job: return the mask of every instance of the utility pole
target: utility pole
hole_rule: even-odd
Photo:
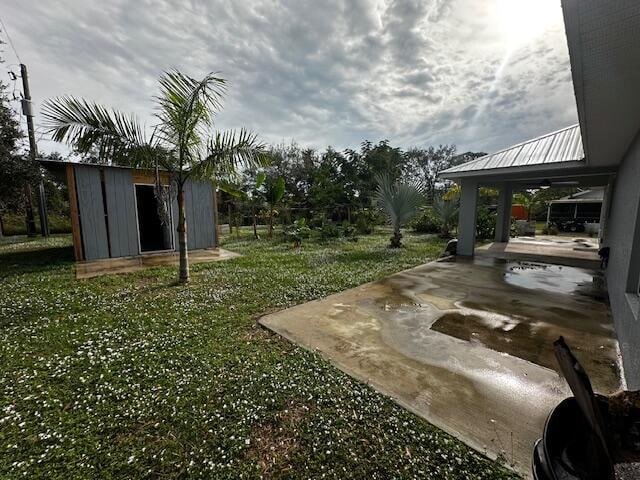
[[[33,114],[27,68],[26,65],[21,63],[20,66],[23,89],[23,98],[21,102],[23,115],[27,117],[27,125],[30,150],[30,160],[35,163],[38,154],[34,127]],[[39,188],[38,203],[41,231],[42,236],[49,237],[49,232],[48,217],[46,207],[46,200],[44,184],[40,178]],[[28,234],[30,229],[30,224],[33,224],[33,230],[35,230],[31,200],[31,188],[27,185],[27,195],[28,203],[27,212]]]

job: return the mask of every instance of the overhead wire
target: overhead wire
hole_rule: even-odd
[[[2,17],[0,17],[0,25],[8,41],[8,42],[12,49],[14,54],[20,63],[22,63],[22,62],[13,42],[7,28],[2,19]]]

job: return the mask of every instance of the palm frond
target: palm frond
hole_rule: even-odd
[[[387,174],[381,174],[376,177],[377,187],[375,194],[375,198],[380,206],[383,208],[390,222],[394,228],[399,228],[411,219],[418,211],[420,207],[424,202],[424,194],[422,185],[418,183],[410,183],[395,181]]]
[[[208,74],[201,80],[197,80],[176,70],[164,72],[159,81],[160,85],[160,95],[154,98],[159,106],[155,116],[159,119],[158,131],[164,141],[175,146],[184,152],[188,152],[192,148],[197,148],[205,131],[213,125],[213,116],[221,109],[221,103],[225,90],[225,80],[212,73]]]
[[[144,130],[134,116],[128,116],[116,110],[110,110],[98,104],[69,96],[64,96],[45,101],[42,110],[45,131],[50,135],[53,140],[67,143],[74,146],[81,153],[88,153],[92,147],[98,147],[99,153],[101,159],[117,156],[128,159],[134,163],[151,154],[150,150],[154,147],[146,140]]]
[[[448,200],[442,197],[434,199],[433,210],[445,229],[449,229],[455,222],[456,215],[458,214],[458,202],[453,200]]]
[[[214,178],[244,169],[258,168],[269,164],[269,159],[264,146],[258,139],[257,135],[244,129],[237,131],[216,132],[207,145],[206,156],[195,164],[190,173],[198,178]]]

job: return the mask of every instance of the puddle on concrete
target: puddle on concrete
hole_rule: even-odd
[[[602,300],[600,291],[594,283],[596,272],[579,268],[532,262],[479,259],[458,261],[432,264],[425,270],[419,269],[395,275],[378,283],[380,293],[366,310],[384,320],[386,339],[403,354],[438,365],[449,357],[448,344],[432,334],[441,334],[468,342],[475,347],[488,348],[501,354],[516,357],[553,370],[558,370],[552,343],[561,335],[565,337],[594,379],[608,390],[616,390],[619,376],[614,337],[607,305]],[[464,363],[475,364],[467,359]]]
[[[523,262],[508,262],[505,266],[506,271],[504,275],[504,280],[509,284],[523,288],[538,289],[556,293],[573,294],[579,294],[592,289],[594,282],[594,274],[585,270],[572,267],[531,262]]]
[[[513,324],[508,328],[497,329],[488,327],[484,319],[479,316],[471,314],[466,315],[459,312],[445,313],[430,327],[435,331],[471,342],[478,343],[493,350],[505,353],[551,369],[558,369],[552,346],[553,342],[563,333],[573,336],[572,332],[543,324],[521,322]],[[589,362],[592,373],[602,374],[603,369],[606,374],[616,373],[612,367],[611,362],[604,358],[602,363],[596,367],[593,362]]]

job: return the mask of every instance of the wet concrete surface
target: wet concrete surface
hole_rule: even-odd
[[[577,268],[482,257],[474,260],[457,260],[431,263],[338,294],[263,317],[260,322],[265,326],[310,349],[319,351],[340,368],[394,398],[402,405],[492,457],[501,456],[518,471],[528,475],[533,442],[541,435],[544,421],[551,408],[570,393],[563,379],[558,375],[551,343],[562,334],[590,375],[595,390],[606,395],[620,388],[617,345],[608,307],[600,290],[596,272]]]

